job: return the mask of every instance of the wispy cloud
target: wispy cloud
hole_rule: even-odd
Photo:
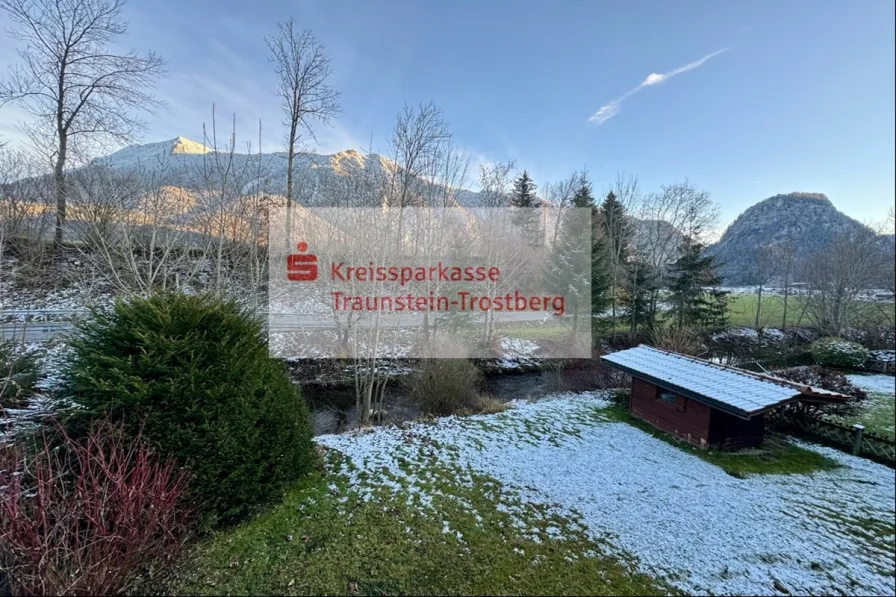
[[[616,115],[619,111],[623,102],[633,95],[645,88],[658,85],[666,81],[675,76],[697,68],[712,58],[731,49],[730,46],[709,54],[697,60],[680,67],[674,69],[666,73],[651,73],[638,85],[621,96],[602,106],[589,118],[589,122],[592,122],[598,125],[602,124]]]

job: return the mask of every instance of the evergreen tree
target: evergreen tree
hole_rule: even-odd
[[[671,308],[670,313],[675,325],[680,328],[691,326],[710,327],[718,323],[719,313],[718,299],[710,300],[706,288],[718,286],[721,282],[714,270],[714,257],[704,254],[704,245],[686,239],[681,257],[671,266],[669,287]]]
[[[608,282],[609,292],[608,300],[611,313],[611,319],[614,326],[616,318],[616,309],[618,302],[618,290],[623,281],[624,268],[629,259],[631,236],[631,229],[625,207],[618,201],[615,194],[611,190],[606,197],[600,209],[600,223],[605,241],[606,251],[606,260],[609,278]]]
[[[728,308],[730,293],[717,288],[714,288],[709,291],[708,306],[706,316],[705,326],[709,329],[715,331],[724,329],[728,327]]]
[[[654,291],[658,288],[656,273],[651,265],[642,261],[637,261],[630,264],[627,280],[620,298],[620,304],[623,310],[625,320],[629,326],[630,333],[634,336],[642,329],[652,330],[655,323],[655,316],[652,306],[652,299]]]
[[[511,206],[516,207],[538,207],[538,202],[537,197],[535,192],[537,187],[529,176],[527,171],[524,170],[518,179],[514,183],[514,188],[510,202]]]
[[[624,262],[629,253],[631,238],[631,229],[629,225],[625,207],[617,199],[615,195],[611,190],[601,205],[601,223],[608,242],[607,247],[611,254],[620,256],[620,261]]]
[[[600,229],[600,215],[594,201],[588,181],[584,180],[581,186],[574,196],[572,202],[572,207],[591,208],[591,311],[592,315],[600,315],[606,310],[608,303],[608,289],[609,281],[606,244],[606,238]]]
[[[544,243],[543,230],[541,223],[541,216],[540,203],[536,194],[536,186],[525,169],[514,184],[514,188],[510,200],[510,206],[517,209],[513,219],[514,223],[522,228],[525,235],[531,239],[532,247],[542,248]]]
[[[573,314],[573,327],[577,330],[579,317],[583,314],[595,322],[599,322],[592,315],[600,314],[606,309],[608,278],[606,264],[606,254],[599,228],[598,214],[588,181],[584,181],[572,198],[571,208],[587,208],[591,210],[590,228],[585,220],[578,213],[567,211],[564,215],[558,240],[553,249],[549,262],[546,280],[551,289],[567,297],[567,311]],[[590,272],[590,285],[586,276],[569,279],[569,272]]]
[[[591,229],[587,222],[576,213],[570,210],[564,210],[561,214],[560,230],[546,265],[545,282],[550,291],[565,298],[565,313],[572,317],[573,334],[579,330],[579,320],[591,315],[591,283],[589,279],[593,247]]]

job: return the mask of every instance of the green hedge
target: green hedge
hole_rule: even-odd
[[[108,415],[113,420],[121,420],[133,435],[143,426],[142,435],[160,451],[189,466],[193,474],[192,488],[204,525],[233,521],[245,516],[255,506],[275,498],[284,487],[313,468],[315,456],[307,407],[279,361],[270,358],[259,321],[235,303],[209,296],[191,296],[170,293],[118,303],[108,314],[98,313],[77,328],[72,344],[74,352],[63,374],[63,388],[80,408],[72,409],[66,420],[71,433],[85,434],[91,423]]]
[[[832,367],[859,368],[868,360],[870,352],[860,344],[837,338],[829,337],[818,340],[812,344],[811,351],[814,360],[819,364]]]

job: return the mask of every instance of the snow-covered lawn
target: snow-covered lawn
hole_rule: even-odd
[[[851,373],[844,375],[852,384],[870,393],[877,393],[893,395],[896,394],[896,379],[893,375],[877,374]]]
[[[896,436],[896,377],[891,375],[852,373],[846,375],[847,379],[854,385],[868,392],[868,397],[863,403],[860,415],[850,423],[862,423],[868,430],[892,437]]]
[[[486,475],[501,483],[502,495],[513,496],[506,507],[514,513],[521,503],[568,519],[576,528],[583,527],[596,543],[635,557],[639,569],[690,593],[711,594],[892,594],[894,590],[894,475],[892,469],[824,447],[805,445],[841,463],[840,469],[804,475],[756,475],[739,480],[717,467],[629,425],[604,419],[599,410],[609,405],[599,393],[555,395],[552,399],[521,403],[499,415],[441,419],[434,422],[316,438],[320,444],[348,456],[342,470],[356,490],[369,495],[384,485],[417,496],[422,508],[427,508],[435,489],[428,472],[434,464],[454,471],[457,483],[472,484],[476,475]],[[515,523],[524,532],[537,522],[521,514]],[[561,537],[567,530],[556,527],[554,534]]]

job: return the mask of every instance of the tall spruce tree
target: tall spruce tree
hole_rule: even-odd
[[[568,211],[564,213],[558,240],[551,253],[546,280],[553,290],[567,297],[567,311],[573,315],[573,328],[578,330],[580,317],[585,315],[592,323],[592,332],[596,333],[601,320],[591,316],[600,314],[606,309],[608,279],[606,263],[606,250],[603,244],[603,236],[599,226],[599,216],[588,180],[584,180],[573,196],[570,207],[590,210],[590,224],[580,213]],[[569,277],[570,272],[590,273],[590,283],[586,276]]]
[[[708,294],[708,306],[706,314],[705,326],[710,330],[715,331],[722,330],[728,327],[728,309],[730,293],[719,288],[712,288]]]
[[[686,239],[681,257],[670,267],[669,300],[672,306],[669,313],[674,325],[680,328],[693,326],[704,327],[711,327],[719,323],[719,297],[710,297],[707,287],[716,287],[722,282],[714,270],[714,256],[704,254],[705,247],[700,243]]]
[[[586,179],[574,196],[572,202],[572,207],[591,207],[591,312],[593,316],[601,316],[609,304],[608,295],[609,277],[606,244],[606,238],[600,229],[600,215],[591,192],[590,184]],[[599,326],[604,320],[600,318],[592,317],[593,324]]]
[[[609,278],[609,303],[613,333],[615,337],[615,323],[617,316],[616,310],[619,302],[618,292],[623,280],[625,266],[629,259],[632,230],[625,208],[618,200],[615,194],[611,190],[602,203],[600,210],[600,223],[602,228],[607,257],[606,260]]]
[[[628,274],[619,301],[623,311],[624,320],[628,323],[630,333],[633,339],[641,329],[653,330],[655,323],[655,312],[652,307],[653,303],[652,298],[654,293],[658,288],[657,282],[659,278],[653,266],[645,261],[634,261],[628,267]]]
[[[537,187],[525,169],[520,176],[514,183],[514,188],[510,200],[510,206],[517,209],[513,219],[514,223],[522,228],[523,232],[530,241],[532,246],[536,248],[543,248],[544,242],[543,230],[541,219],[540,203],[536,194]]]
[[[561,219],[559,233],[546,264],[545,282],[550,291],[565,298],[565,313],[572,317],[572,329],[574,334],[579,330],[580,322],[590,316],[592,299],[590,278],[593,247],[592,227],[577,211],[563,210],[560,214]],[[577,193],[571,207],[590,207],[585,196]]]

